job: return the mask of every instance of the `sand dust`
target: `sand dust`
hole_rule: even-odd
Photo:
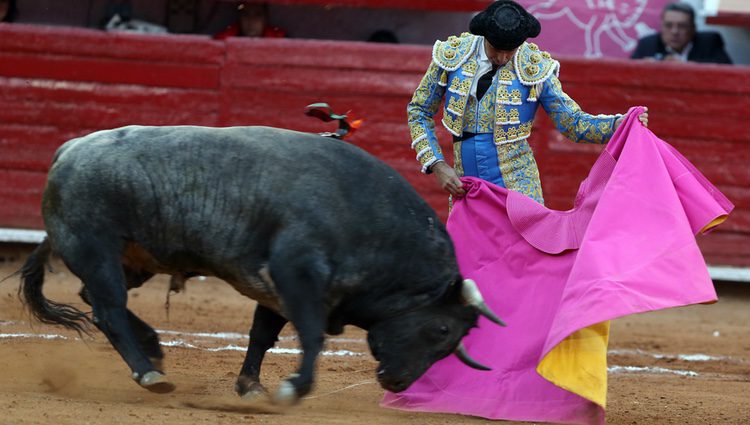
[[[482,419],[454,415],[409,413],[379,408],[382,391],[374,379],[375,362],[368,353],[364,332],[350,326],[342,336],[330,339],[325,348],[328,355],[320,357],[316,387],[299,405],[284,409],[262,402],[248,402],[240,399],[232,390],[244,356],[254,303],[236,293],[230,286],[216,279],[189,280],[185,292],[172,296],[168,316],[165,307],[168,278],[159,276],[130,294],[129,308],[163,333],[166,372],[177,388],[173,393],[160,395],[143,390],[131,380],[129,370],[102,335],[82,339],[74,332],[34,322],[20,306],[17,277],[0,284],[0,424],[168,424],[363,424],[468,424],[491,423]],[[720,301],[715,305],[687,307],[629,317],[613,322],[609,358],[610,367],[607,423],[611,425],[652,424],[750,424],[750,284],[719,285]],[[293,328],[283,330],[279,353],[269,353],[263,366],[263,383],[273,393],[282,379],[295,370],[298,359]],[[52,262],[56,273],[46,275],[45,296],[86,309],[77,296],[80,283],[60,262]],[[23,249],[0,255],[0,278],[20,268]]]

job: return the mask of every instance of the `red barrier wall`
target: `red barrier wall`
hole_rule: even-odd
[[[430,176],[422,175],[410,149],[404,109],[430,59],[430,47],[302,40],[229,39],[226,43],[197,36],[152,36],[106,33],[81,29],[0,24],[0,227],[42,228],[39,206],[46,171],[55,149],[66,140],[97,130],[131,124],[155,125],[188,124],[220,126],[261,124],[314,132],[334,129],[302,114],[305,105],[324,100],[341,113],[351,109],[366,120],[350,141],[382,158],[408,179],[445,219],[447,200]],[[729,66],[573,59],[563,59],[561,78],[567,92],[591,113],[625,112],[630,105],[648,105],[651,111],[651,128],[689,158],[738,206],[733,215],[719,230],[698,240],[710,264],[750,266],[750,168],[750,137],[744,127],[743,112],[750,109],[750,69]],[[578,186],[602,148],[575,144],[563,139],[542,111],[535,122],[532,143],[538,158],[547,205],[557,209],[569,209]],[[447,133],[440,128],[445,152],[450,152]]]

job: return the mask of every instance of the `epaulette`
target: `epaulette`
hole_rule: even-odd
[[[514,67],[517,75],[521,83],[527,86],[533,86],[543,83],[553,75],[557,76],[559,73],[559,62],[551,58],[550,54],[544,51],[540,51],[537,45],[533,43],[524,42],[520,47],[514,58]]]
[[[445,41],[436,40],[433,50],[433,61],[443,69],[450,71],[454,71],[460,67],[475,52],[476,44],[482,38],[466,32],[458,36],[451,36]]]

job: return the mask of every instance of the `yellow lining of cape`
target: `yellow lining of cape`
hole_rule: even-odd
[[[541,376],[557,386],[574,393],[606,408],[607,382],[607,351],[610,322],[606,321],[577,331],[566,338],[551,350],[541,361],[536,369]]]
[[[701,235],[702,234],[708,231],[722,223],[728,218],[728,214],[724,214],[715,218],[709,223],[700,230]]]

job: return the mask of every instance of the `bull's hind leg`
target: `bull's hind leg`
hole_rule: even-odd
[[[128,321],[132,329],[139,341],[141,347],[157,370],[163,372],[163,362],[164,354],[161,348],[158,335],[154,329],[127,308]],[[141,286],[144,282],[152,277],[154,273],[140,272],[136,271],[127,266],[123,266],[128,289]],[[83,301],[89,305],[91,305],[85,286],[79,294]]]
[[[330,278],[330,269],[322,254],[298,244],[299,235],[295,235],[289,240],[277,240],[277,250],[273,250],[269,263],[270,273],[282,302],[285,315],[297,330],[303,352],[302,360],[297,372],[283,381],[275,397],[276,402],[284,404],[294,403],[309,392],[312,388],[317,357],[322,349],[326,325],[325,294]]]
[[[161,348],[158,335],[154,329],[128,309],[127,311],[128,317],[128,321],[139,342],[141,347],[153,365],[156,371],[164,373],[164,368],[163,364],[164,354]]]
[[[125,276],[121,262],[111,243],[99,243],[96,239],[79,236],[75,240],[80,243],[76,246],[69,245],[72,241],[66,241],[68,246],[61,250],[62,257],[69,269],[82,280],[84,287],[84,294],[93,309],[93,322],[104,334],[132,370],[132,377],[142,386],[154,392],[163,393],[172,391],[174,387],[161,372],[156,369],[142,348],[139,339],[133,330],[126,306],[127,300],[127,289]]]
[[[278,339],[279,333],[287,322],[287,320],[273,311],[259,304],[255,311],[254,318],[250,334],[250,339],[246,357],[239,376],[236,383],[235,388],[239,395],[246,399],[252,399],[267,394],[266,389],[260,384],[260,372],[263,359],[267,350],[273,347]]]
[[[128,309],[128,320],[140,343],[142,348],[157,370],[163,372],[163,362],[164,354],[161,348],[158,335],[154,329]],[[123,264],[123,269],[127,285],[127,289],[137,288],[152,277],[153,273],[135,269]]]

